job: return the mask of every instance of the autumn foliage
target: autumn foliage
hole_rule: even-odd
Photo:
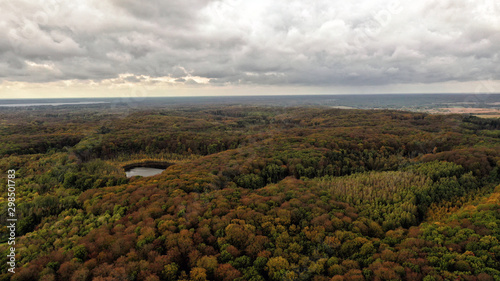
[[[455,115],[444,116],[385,110],[352,110],[309,108],[216,106],[173,109],[142,109],[125,116],[98,110],[54,111],[36,110],[23,114],[2,110],[0,170],[15,168],[20,176],[18,193],[19,235],[17,248],[18,272],[14,275],[6,274],[6,256],[0,257],[0,280],[365,280],[500,280],[500,139],[489,131],[498,129],[496,123]],[[172,163],[160,176],[125,178],[123,166],[150,159]],[[7,250],[5,226],[1,231],[2,252]],[[2,199],[2,206],[5,215],[6,201]]]

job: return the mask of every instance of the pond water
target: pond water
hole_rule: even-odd
[[[129,178],[135,176],[141,176],[146,177],[153,176],[159,174],[165,170],[165,169],[152,168],[146,167],[136,167],[126,171],[126,177]]]

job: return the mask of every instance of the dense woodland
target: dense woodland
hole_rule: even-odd
[[[218,107],[185,106],[174,109],[143,108],[122,112],[118,109],[109,110],[102,106],[19,109],[0,109],[0,170],[3,174],[0,184],[5,188],[7,169],[16,169],[18,232],[16,274],[7,273],[7,227],[0,230],[0,280],[149,280],[426,280],[500,280],[500,120],[458,115],[440,115],[383,110],[352,110],[311,107],[258,107],[228,106]],[[123,166],[143,161],[164,161],[171,164],[161,175],[126,179]],[[0,195],[2,222],[6,219],[7,200],[5,192]]]

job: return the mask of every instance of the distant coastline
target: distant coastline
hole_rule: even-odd
[[[53,106],[72,105],[82,105],[101,104],[105,104],[110,102],[62,102],[60,103],[25,103],[5,104],[0,104],[0,107],[22,107],[41,106]]]
[[[249,96],[204,96],[164,97],[153,97],[79,98],[13,99],[0,99],[0,108],[12,110],[19,108],[50,106],[76,106],[109,107],[114,110],[148,108],[173,108],[217,106],[221,105],[230,106],[238,106],[242,105],[280,107],[325,107],[343,109],[383,109],[433,113],[455,113],[492,114],[497,115],[500,111],[500,94],[471,94],[367,94],[345,95],[287,95]]]

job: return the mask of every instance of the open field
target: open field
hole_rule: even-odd
[[[500,114],[474,114],[474,116],[482,118],[500,118]]]
[[[437,108],[428,111],[431,113],[452,114],[468,114],[495,115],[499,115],[500,113],[500,109],[492,108],[483,108],[463,107],[445,107],[441,108]]]

